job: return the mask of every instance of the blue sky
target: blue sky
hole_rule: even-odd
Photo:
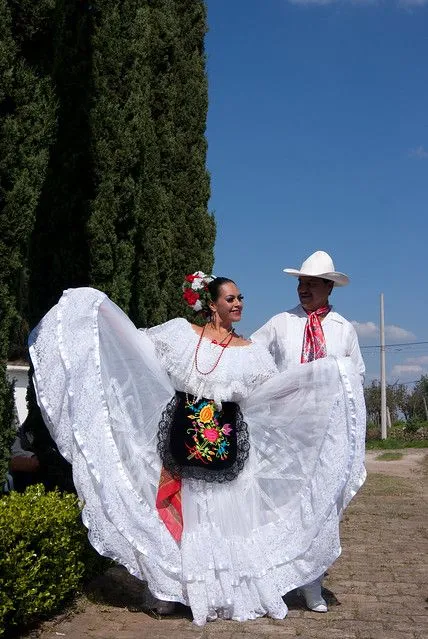
[[[410,344],[428,339],[428,0],[392,2],[253,0],[207,0],[209,29],[206,41],[210,101],[207,131],[212,194],[210,205],[217,221],[215,274],[235,278],[245,296],[245,315],[239,328],[247,335],[276,313],[296,305],[296,279],[281,272],[284,267],[296,268],[316,249],[331,253],[337,270],[347,273],[351,279],[349,287],[336,289],[331,299],[337,310],[356,324],[363,348],[369,380],[379,376],[379,332],[379,295],[385,293],[386,343],[406,345],[387,348],[388,381],[410,382],[428,372],[428,344]]]

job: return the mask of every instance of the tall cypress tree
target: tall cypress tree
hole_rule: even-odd
[[[148,83],[147,88],[145,118],[146,124],[144,146],[142,192],[137,223],[136,248],[136,259],[131,312],[138,325],[148,326],[160,323],[170,318],[171,280],[173,274],[175,255],[174,220],[174,203],[169,185],[165,177],[171,169],[172,159],[176,133],[174,129],[172,114],[174,107],[176,89],[173,83],[172,74],[177,35],[177,21],[174,1],[163,0],[149,5],[149,15],[150,43],[147,60]]]
[[[150,3],[137,0],[126,0],[120,4],[112,0],[105,0],[99,3],[93,41],[94,59],[94,106],[91,117],[96,194],[91,207],[90,230],[91,282],[104,290],[124,309],[132,312],[135,308],[134,283],[139,274],[136,265],[141,244],[144,244],[145,278],[152,281],[152,295],[156,296],[160,321],[165,318],[164,305],[159,285],[162,276],[151,257],[154,242],[158,242],[163,267],[168,270],[170,240],[168,236],[170,223],[165,211],[164,197],[158,181],[160,151],[150,107],[150,97],[153,72],[151,66],[154,45]]]
[[[175,202],[179,204],[176,222],[176,238],[182,248],[177,264],[177,274],[189,271],[199,266],[202,270],[210,272],[213,265],[213,250],[215,238],[215,223],[213,218],[207,211],[207,205],[210,194],[209,175],[206,168],[206,160],[207,144],[205,134],[208,105],[207,79],[205,69],[204,37],[206,32],[206,12],[204,3],[191,0],[177,0],[176,4],[180,22],[175,79],[177,95],[174,125],[176,130],[177,141],[174,177],[172,184]]]
[[[13,401],[12,390],[5,377],[10,338],[16,326],[22,322],[19,312],[22,271],[26,267],[29,239],[34,225],[35,213],[47,167],[48,153],[55,129],[55,102],[50,80],[42,74],[38,68],[33,68],[26,60],[26,45],[30,46],[31,39],[36,38],[51,7],[48,2],[40,2],[37,10],[32,13],[33,22],[15,22],[12,18],[11,7],[5,0],[0,0],[0,228],[0,478],[1,482],[7,467],[14,430],[11,425]],[[23,28],[23,23],[27,25],[27,33]]]
[[[185,274],[200,269],[210,272],[212,268],[215,227],[213,217],[206,211],[209,195],[209,178],[206,168],[206,145],[205,132],[208,101],[205,68],[204,39],[206,28],[205,6],[202,1],[163,0],[152,4],[151,11],[152,32],[150,109],[157,163],[156,189],[159,195],[158,206],[162,205],[162,215],[153,218],[152,197],[144,198],[145,208],[141,221],[143,228],[140,239],[134,295],[135,307],[134,314],[139,324],[150,325],[187,312],[182,300],[181,285]],[[166,255],[165,244],[170,251]]]
[[[89,206],[93,193],[93,175],[90,148],[89,114],[92,102],[92,61],[91,40],[93,15],[88,3],[57,0],[50,37],[44,45],[45,54],[42,58],[43,70],[51,77],[58,103],[58,127],[54,145],[51,150],[48,169],[37,211],[35,228],[31,238],[30,256],[29,314],[32,327],[55,302],[65,288],[89,284],[89,252],[86,234]],[[39,55],[33,51],[33,57]]]
[[[93,38],[94,106],[90,116],[95,172],[95,192],[89,224],[90,238],[91,282],[105,291],[128,312],[138,325],[153,325],[185,312],[181,297],[181,284],[185,273],[200,268],[211,271],[215,230],[213,219],[207,212],[209,193],[209,177],[205,168],[206,154],[205,130],[207,107],[207,82],[205,73],[204,38],[206,28],[204,3],[199,1],[158,0],[154,2],[104,0],[98,4]]]
[[[203,0],[100,0],[96,3],[57,0],[50,56],[42,57],[49,63],[58,101],[58,133],[51,155],[31,245],[30,321],[33,325],[58,298],[62,289],[72,286],[91,285],[103,290],[128,313],[138,326],[150,326],[186,312],[181,297],[183,274],[199,269],[210,271],[212,267],[215,224],[207,210],[209,179],[205,166],[206,153],[205,126],[207,107],[207,84],[205,72],[204,37],[207,26]],[[30,427],[40,443],[40,456],[48,448],[49,439],[33,409]]]
[[[51,155],[31,245],[30,302],[30,324],[34,324],[58,298],[63,288],[88,284],[104,289],[140,326],[157,323],[184,312],[180,287],[184,273],[199,269],[212,270],[215,227],[213,217],[206,211],[209,194],[209,177],[205,167],[206,155],[205,127],[208,100],[204,47],[206,24],[205,6],[203,0],[101,0],[96,4],[57,0],[49,44],[38,48],[44,53],[31,52],[51,74],[58,101],[58,133]],[[28,14],[34,5],[30,0],[22,0]]]
[[[90,201],[93,195],[93,174],[90,145],[89,114],[92,102],[92,53],[91,44],[93,13],[90,3],[85,1],[52,0],[54,5],[49,34],[27,53],[44,73],[50,76],[57,101],[57,132],[50,154],[48,168],[36,213],[36,222],[30,243],[29,311],[29,323],[32,328],[57,300],[65,288],[89,284],[89,253],[86,230]],[[33,449],[40,461],[43,480],[47,487],[57,486],[67,491],[72,485],[70,467],[60,455],[44,423],[35,398],[34,388],[31,383],[27,395],[29,414],[23,428],[32,435]],[[23,5],[33,7],[37,4],[30,0],[24,0]]]

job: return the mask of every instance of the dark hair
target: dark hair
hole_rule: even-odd
[[[230,283],[237,285],[233,280],[223,277],[215,277],[208,285],[208,290],[212,301],[215,302],[217,301],[220,293],[220,289],[223,284]]]

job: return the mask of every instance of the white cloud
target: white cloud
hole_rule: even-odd
[[[290,0],[288,1],[292,4],[301,5],[327,5],[336,2],[336,0]]]
[[[380,3],[380,0],[287,0],[292,4],[303,6],[318,5],[324,6],[336,3],[349,3],[349,4],[365,6],[372,4],[376,5]],[[428,4],[428,0],[396,0],[397,5],[405,8],[409,9]]]
[[[428,355],[423,355],[423,356],[407,358],[406,361],[407,364],[417,365],[424,366],[428,366]]]
[[[355,321],[351,321],[357,333],[360,338],[375,338],[380,339],[380,332],[379,328],[375,323],[370,321],[362,323]],[[414,339],[415,335],[411,332],[405,329],[395,325],[387,325],[385,328],[385,339],[392,341],[407,340]]]
[[[408,152],[409,157],[420,159],[427,159],[428,157],[428,152],[421,144],[419,147],[412,149]],[[413,4],[417,4],[421,5],[424,4],[428,4],[428,0],[424,0],[416,2]],[[406,0],[406,5],[408,6],[412,3],[408,1],[410,0]]]
[[[377,0],[288,0],[292,4],[309,6],[307,5],[328,5],[339,2],[347,2],[354,5],[361,5],[376,4]],[[422,0],[423,3],[426,0]]]
[[[392,368],[391,375],[393,377],[406,377],[410,376],[411,377],[420,375],[423,373],[423,369],[421,366],[408,364],[400,364],[396,365]]]
[[[414,339],[415,335],[411,332],[398,326],[394,325],[387,325],[385,328],[385,335],[386,339],[393,340],[403,340]]]
[[[409,7],[414,7],[423,6],[427,4],[428,4],[428,0],[399,0],[398,4],[401,6],[411,8]]]
[[[374,322],[370,322],[360,323],[356,321],[351,321],[359,337],[379,337],[379,329]]]
[[[428,370],[428,355],[424,355],[420,356],[406,358],[402,364],[398,364],[393,366],[390,377],[394,378],[399,378],[400,381],[412,381],[419,378],[422,375],[427,374]]]

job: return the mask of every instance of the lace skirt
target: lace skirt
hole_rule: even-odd
[[[72,463],[75,486],[84,505],[83,517],[91,542],[98,552],[124,565],[131,574],[147,582],[152,594],[161,599],[191,605],[195,623],[201,625],[217,612],[224,617],[245,621],[265,614],[282,619],[287,612],[281,596],[321,575],[340,554],[339,523],[341,512],[365,480],[364,453],[365,408],[360,380],[349,359],[326,358],[274,376],[241,400],[240,407],[249,432],[250,452],[244,468],[234,481],[212,484],[195,478],[182,480],[183,536],[177,544],[158,515],[155,503],[161,468],[157,447],[158,426],[163,410],[175,393],[166,371],[160,366],[153,344],[144,332],[138,331],[126,315],[103,294],[90,288],[66,291],[57,306],[50,311],[30,336],[30,351],[35,370],[34,380],[40,408],[52,435],[64,457]]]

